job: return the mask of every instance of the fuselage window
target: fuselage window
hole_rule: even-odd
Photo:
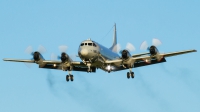
[[[85,43],[85,47],[87,44],[88,43]]]
[[[88,46],[92,46],[92,43],[88,43]]]
[[[96,47],[96,45],[97,44],[93,43],[93,46]]]
[[[81,43],[81,46],[85,45],[83,44],[85,43]]]

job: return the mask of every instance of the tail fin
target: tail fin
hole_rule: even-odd
[[[113,40],[113,44],[110,48],[110,50],[115,51],[117,43],[117,39],[116,26],[116,22],[114,25],[114,31]]]

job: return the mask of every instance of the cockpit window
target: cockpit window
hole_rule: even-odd
[[[88,43],[89,46],[92,46],[92,43]]]
[[[86,45],[91,46],[97,47],[95,46],[98,46],[94,43],[81,43],[80,47],[81,46],[88,46]]]
[[[81,46],[85,45],[83,44],[85,43],[81,43]]]
[[[93,43],[93,46],[96,47],[96,45],[97,44]]]

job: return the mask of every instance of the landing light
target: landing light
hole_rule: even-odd
[[[56,64],[53,64],[54,67],[56,67]]]
[[[109,71],[111,71],[111,66],[109,64],[107,67],[108,72]]]

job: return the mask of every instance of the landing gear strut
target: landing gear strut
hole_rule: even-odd
[[[91,63],[87,63],[88,68],[87,72],[90,73],[92,72],[91,65]]]

